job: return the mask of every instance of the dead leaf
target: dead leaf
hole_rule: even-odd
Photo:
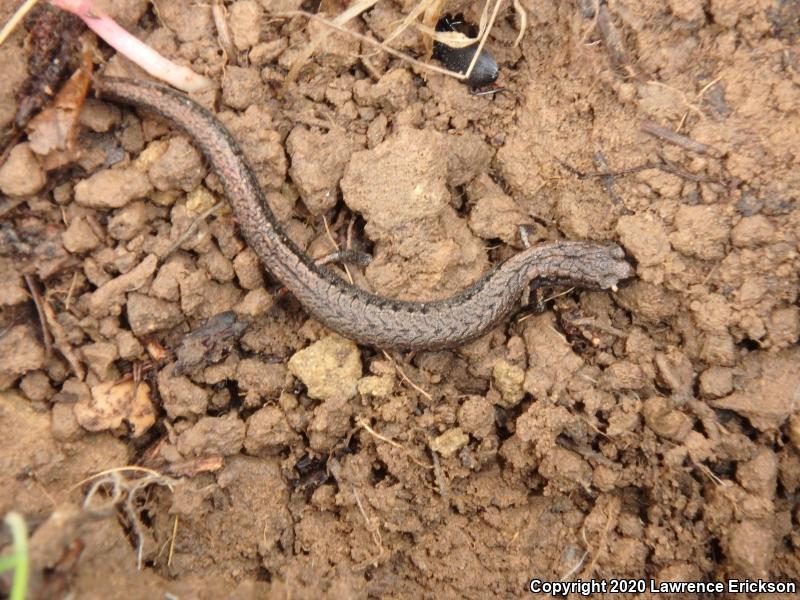
[[[51,105],[43,110],[30,121],[27,128],[30,145],[32,150],[43,157],[42,162],[45,170],[52,170],[75,161],[79,155],[76,144],[80,112],[89,89],[91,74],[91,59],[89,53],[83,52],[83,65],[75,71],[71,77],[58,93]]]
[[[144,382],[136,384],[131,380],[120,382],[103,382],[91,388],[91,399],[80,401],[74,407],[74,414],[79,424],[85,429],[92,431],[114,430],[122,426],[123,422],[127,421],[131,428],[133,437],[139,437],[155,423],[156,413],[150,397],[150,386]]]
[[[135,388],[135,395],[127,419],[132,429],[132,434],[134,438],[141,436],[146,431],[155,423],[156,415],[150,396],[150,388],[146,383],[140,382]]]

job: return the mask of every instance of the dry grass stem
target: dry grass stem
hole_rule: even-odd
[[[412,381],[405,373],[402,369],[392,357],[385,351],[382,351],[385,356],[393,365],[401,377],[401,379],[425,397],[430,401],[433,399],[431,394]]]
[[[359,418],[356,422],[357,426],[362,428],[374,437],[402,451],[408,455],[412,462],[426,469],[434,469],[433,465],[422,463],[424,462],[419,461],[412,456],[411,450],[395,441],[376,432],[363,418]]]
[[[83,508],[97,514],[104,513],[110,513],[115,509],[119,509],[125,514],[132,532],[137,541],[137,568],[141,571],[144,540],[141,523],[134,505],[139,493],[152,485],[162,485],[172,490],[176,481],[153,470],[134,466],[125,466],[107,470],[94,475],[73,486],[74,489],[89,481],[94,481],[84,497]],[[110,485],[109,499],[98,506],[92,505],[95,497],[101,489],[105,489]],[[126,471],[141,472],[145,473],[144,477],[129,479],[123,476]],[[177,526],[177,521],[172,532]]]
[[[296,81],[303,66],[308,62],[315,51],[325,40],[330,32],[321,31],[317,36],[310,40],[304,51],[295,59],[285,79],[283,86],[284,91],[293,83]],[[340,14],[331,21],[319,18],[321,21],[332,25],[336,25],[335,29],[339,29],[345,32],[350,31],[342,26],[376,4],[378,0],[360,0]],[[311,16],[311,13],[306,13],[303,11],[289,11],[292,13],[299,13],[305,16]],[[276,13],[280,16],[288,13]]]
[[[170,546],[167,563],[167,567],[171,566],[174,553],[175,541],[176,539],[179,520],[179,515],[175,515],[175,518],[173,526],[172,533],[170,541]]]
[[[13,14],[0,31],[0,46],[16,28],[25,17],[33,8],[37,4],[38,0],[26,0]]]
[[[314,21],[319,22],[333,29],[354,37],[367,44],[377,47],[394,56],[411,64],[423,69],[459,79],[466,79],[466,75],[461,73],[457,73],[416,59],[407,54],[392,48],[379,41],[355,31],[350,30],[334,22],[305,11],[287,11],[285,12],[275,13],[275,16],[285,17],[302,16]]]
[[[227,18],[227,12],[222,0],[213,0],[211,4],[211,10],[212,16],[217,32],[217,41],[224,55],[224,64],[229,63],[233,65],[238,65],[238,54],[232,40]]]

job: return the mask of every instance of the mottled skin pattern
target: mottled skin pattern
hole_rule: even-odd
[[[426,303],[397,301],[363,291],[315,265],[287,236],[269,208],[254,174],[238,145],[225,128],[211,113],[183,95],[163,85],[123,79],[104,78],[95,83],[104,96],[150,110],[178,126],[190,136],[220,178],[244,237],[267,269],[288,288],[314,317],[330,328],[356,341],[384,348],[431,349],[456,346],[481,336],[510,313],[526,286],[555,283],[590,288],[609,289],[633,275],[633,269],[617,244],[585,242],[556,242],[530,248],[503,262],[473,285],[449,299]]]

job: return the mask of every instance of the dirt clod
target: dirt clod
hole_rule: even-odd
[[[148,170],[148,176],[155,188],[162,191],[176,189],[181,189],[188,192],[196,188],[205,175],[205,169],[199,153],[193,145],[184,137],[177,137],[171,139],[158,159],[151,163]]]
[[[44,348],[37,338],[32,327],[25,325],[17,325],[5,333],[0,339],[0,390],[9,388],[24,374],[42,368],[45,363],[45,355]]]
[[[652,397],[645,401],[643,407],[643,414],[647,426],[660,436],[678,442],[684,441],[692,427],[692,422],[686,415],[678,410],[673,409],[670,403],[667,399],[660,397]]]
[[[670,243],[665,229],[662,224],[651,215],[632,215],[621,217],[617,224],[617,232],[620,236],[622,245],[633,255],[640,267],[646,267],[660,265],[665,261],[670,251]]]
[[[515,245],[519,243],[519,226],[524,225],[529,225],[533,222],[520,208],[511,197],[504,194],[494,194],[481,197],[477,201],[470,214],[469,226],[477,235],[484,239],[500,239],[508,244]]]
[[[246,423],[247,429],[244,444],[245,452],[251,455],[277,455],[285,448],[291,446],[298,438],[298,434],[294,432],[287,421],[283,412],[280,408],[273,406],[266,406],[249,417]]]
[[[204,417],[198,420],[194,425],[179,436],[177,443],[177,449],[185,457],[197,457],[217,455],[228,456],[237,454],[242,448],[245,436],[245,423],[233,413],[219,417]]]
[[[177,304],[150,297],[140,293],[134,292],[127,295],[127,315],[132,331],[138,338],[151,333],[176,326],[183,321],[184,317],[180,308]]]
[[[10,152],[6,161],[0,168],[0,191],[9,196],[25,196],[37,193],[43,188],[46,182],[44,171],[27,143],[16,145]]]
[[[128,241],[138,235],[145,224],[149,217],[149,212],[148,207],[144,202],[136,201],[127,206],[115,212],[115,213],[108,223],[108,232],[114,239],[122,241]]]
[[[185,377],[172,375],[174,366],[170,363],[158,373],[158,390],[161,397],[164,409],[172,419],[183,418],[190,418],[205,415],[207,408],[210,394],[206,389],[195,384]]]
[[[58,403],[53,406],[51,417],[52,418],[51,427],[52,434],[54,439],[61,442],[73,442],[81,438],[84,432],[77,420],[72,405]]]
[[[288,362],[288,370],[305,385],[311,398],[325,400],[347,400],[355,395],[357,382],[362,373],[361,361],[357,346],[352,342],[338,336],[328,336],[293,355]]]
[[[373,261],[367,269],[367,277],[373,287],[387,295],[403,299],[430,299],[453,293],[481,275],[486,265],[485,253],[481,244],[470,232],[464,220],[456,218],[450,202],[447,180],[460,181],[462,185],[479,174],[483,165],[480,161],[468,160],[467,155],[482,153],[488,163],[488,155],[481,143],[473,139],[459,140],[436,132],[403,128],[397,135],[389,138],[373,149],[353,153],[341,183],[345,203],[367,219],[366,233],[378,243]],[[397,173],[395,177],[387,181],[383,172]],[[385,245],[396,249],[390,253]]]
[[[394,390],[395,386],[395,378],[385,375],[383,376],[368,376],[360,378],[357,385],[358,393],[364,396],[372,396],[382,398],[389,397]]]
[[[177,359],[174,370],[175,374],[190,373],[195,371],[204,366],[222,361],[228,353],[233,345],[248,328],[248,323],[238,320],[233,312],[228,311],[215,315],[203,324],[184,336],[176,352]]]
[[[720,397],[728,395],[733,389],[733,375],[732,370],[728,368],[715,366],[703,372],[700,376],[699,381],[701,394],[706,397]]]
[[[476,396],[468,399],[460,407],[458,413],[458,422],[462,430],[480,439],[488,437],[494,431],[495,419],[494,407],[483,397]]]
[[[504,359],[500,359],[494,365],[492,374],[494,385],[500,393],[503,401],[503,406],[509,408],[514,406],[520,402],[524,396],[525,392],[523,385],[525,378],[525,371],[517,365],[512,364]]]
[[[87,252],[99,246],[100,240],[92,229],[84,219],[80,218],[75,218],[69,225],[62,235],[62,241],[65,249],[69,252],[75,254]]]
[[[770,498],[774,496],[778,469],[778,459],[775,453],[768,449],[763,449],[751,460],[738,466],[736,475],[737,479],[744,489],[753,493]]]
[[[572,375],[583,365],[583,361],[572,350],[565,338],[559,334],[553,326],[553,316],[549,314],[542,314],[526,321],[524,337],[528,350],[530,365],[526,373],[524,384],[524,390],[537,398],[544,398],[548,397],[557,398],[561,395]]]
[[[724,245],[728,240],[730,233],[729,228],[718,208],[711,206],[681,206],[678,210],[675,217],[675,231],[669,236],[669,240],[676,249],[686,255],[706,260],[722,259],[725,255]]]
[[[287,367],[279,363],[267,363],[254,358],[242,359],[237,366],[236,375],[241,391],[246,394],[248,401],[256,401],[271,398],[277,398],[284,387],[287,373]]]
[[[123,207],[133,200],[146,197],[154,188],[145,174],[134,168],[120,168],[99,171],[87,179],[81,180],[74,188],[75,200],[80,205],[101,210],[105,210]]]
[[[797,351],[793,350],[765,356],[757,355],[745,360],[746,371],[740,376],[736,392],[712,402],[713,406],[735,411],[747,417],[756,428],[763,430],[780,427],[788,417],[796,412],[800,403],[800,372],[797,368],[799,357]],[[759,402],[752,402],[756,397]]]
[[[352,152],[352,145],[349,139],[341,130],[333,129],[326,134],[310,131],[303,126],[294,128],[287,138],[286,143],[287,152],[291,158],[289,173],[297,187],[304,204],[312,214],[318,215],[332,208],[337,200],[337,187]]]
[[[254,252],[248,248],[237,254],[233,261],[233,268],[240,284],[244,289],[253,290],[263,286],[264,281],[260,263]]]
[[[431,450],[439,454],[444,458],[449,458],[453,456],[469,442],[469,436],[461,429],[457,427],[451,429],[431,440],[430,445]]]
[[[118,357],[117,348],[115,344],[104,342],[98,342],[86,345],[82,349],[82,355],[85,362],[97,379],[101,381],[106,381],[115,377],[116,373],[114,367],[114,363]]]
[[[142,262],[128,272],[106,282],[91,294],[89,301],[92,312],[99,317],[107,314],[112,311],[112,307],[121,305],[125,298],[124,294],[129,290],[141,288],[156,269],[157,259],[154,255],[148,255]]]
[[[588,463],[577,454],[566,449],[556,446],[546,454],[539,467],[540,474],[549,480],[549,485],[563,492],[567,492],[589,486],[592,479],[592,470]]]
[[[747,520],[733,526],[725,542],[725,546],[733,568],[738,569],[749,577],[755,578],[764,577],[773,558],[775,547],[775,540],[773,534],[768,527],[754,521]]]
[[[54,395],[54,390],[50,384],[49,377],[42,371],[30,371],[19,381],[20,389],[27,398],[35,402],[40,402],[48,400]]]

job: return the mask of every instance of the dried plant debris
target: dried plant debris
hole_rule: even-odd
[[[110,381],[97,384],[91,388],[91,398],[82,400],[75,404],[74,411],[78,423],[85,429],[89,431],[119,430],[125,422],[128,425],[134,438],[142,436],[155,422],[156,411],[151,398],[150,386],[145,382],[136,382],[132,380],[118,382]]]
[[[184,336],[176,352],[177,359],[174,369],[176,375],[193,372],[205,366],[219,362],[225,357],[232,347],[248,328],[249,324],[238,320],[235,313],[230,310],[216,315],[207,320],[205,324]]]
[[[31,12],[26,19],[25,26],[30,33],[28,67],[29,77],[19,94],[19,106],[14,120],[16,127],[20,130],[24,129],[31,117],[49,103],[66,79],[80,64],[79,52],[81,44],[79,38],[84,29],[82,22],[76,16],[41,2]]]
[[[70,78],[60,89],[51,103],[31,119],[27,127],[29,144],[32,150],[41,156],[44,169],[49,171],[74,162],[78,157],[77,139],[80,113],[89,89],[92,64],[88,52],[83,52],[84,59],[82,67],[77,69]]]
[[[466,74],[478,50],[478,39],[475,43],[462,47],[454,47],[439,41],[435,41],[433,47],[433,58],[440,60],[445,67],[452,71]],[[480,53],[471,73],[464,82],[472,88],[478,88],[490,85],[498,78],[499,68],[496,61],[490,52],[485,47]],[[459,32],[470,38],[477,38],[478,32],[477,27],[465,21],[463,14],[459,13],[455,15],[445,14],[437,23],[436,32]]]

